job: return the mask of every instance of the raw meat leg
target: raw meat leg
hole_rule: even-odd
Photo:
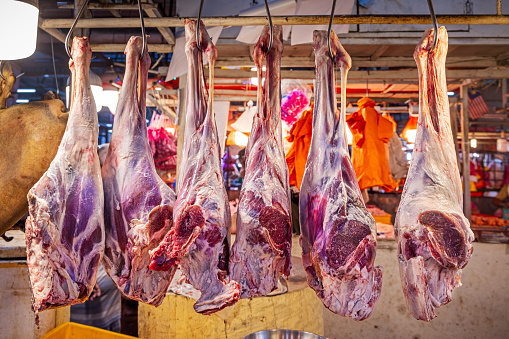
[[[96,108],[90,85],[89,68],[92,53],[87,38],[74,38],[72,49],[72,58],[69,63],[73,76],[73,98],[67,126],[56,156],[47,171],[28,193],[29,213],[26,223],[26,234],[27,256],[33,300],[33,308],[36,313],[46,309],[75,304],[85,301],[92,291],[96,281],[96,275],[104,250],[103,189],[101,180],[99,159],[97,154],[98,138],[98,121]]]
[[[220,148],[213,109],[213,72],[217,51],[201,22],[200,29],[200,45],[202,50],[198,50],[196,38],[197,21],[186,20],[185,26],[186,40],[186,52],[188,60],[188,79],[186,117],[186,125],[182,157],[178,177],[177,198],[174,209],[174,226],[157,249],[152,254],[150,268],[156,270],[166,270],[178,264],[193,287],[201,291],[201,297],[193,307],[198,313],[210,314],[235,303],[240,296],[240,286],[236,281],[227,281],[231,219],[228,201],[221,171]],[[207,98],[203,68],[203,52],[208,59],[210,72],[209,83],[210,92]]]
[[[272,48],[267,52],[270,37],[269,26],[265,27],[253,52],[253,56],[258,70],[258,95],[257,112],[255,116],[246,152],[246,173],[243,183],[237,217],[237,233],[230,260],[230,277],[240,283],[242,288],[242,298],[265,295],[276,289],[280,275],[289,275],[291,266],[291,239],[292,235],[289,178],[282,142],[280,64],[283,48],[282,27],[275,24]],[[266,62],[265,81],[262,86],[262,69],[264,58]]]
[[[382,280],[382,268],[374,265],[376,250],[376,223],[365,207],[349,155],[345,127],[346,80],[347,72],[351,66],[351,59],[340,43],[336,35],[331,31],[331,45],[334,61],[341,69],[341,116],[336,115],[334,64],[329,54],[326,31],[314,31],[314,45],[316,68],[315,102],[313,116],[313,135],[301,188],[299,213],[302,233],[301,238],[303,264],[306,270],[309,285],[313,288],[326,307],[335,313],[358,320],[363,320],[370,316],[380,295]]]
[[[175,200],[175,193],[157,175],[148,140],[146,117],[146,92],[150,57],[147,50],[140,61],[142,37],[131,37],[126,48],[126,71],[115,116],[109,149],[102,169],[105,203],[105,225],[106,239],[105,243],[104,268],[121,291],[126,297],[157,306],[161,304],[176,269],[158,272],[149,269],[150,259],[149,251],[156,248],[173,225],[173,207]]]
[[[445,69],[448,40],[446,28],[440,26],[436,48],[432,52],[434,30],[427,30],[415,50],[414,55],[419,71],[419,81],[420,101],[417,131],[412,160],[396,218],[395,229],[398,245],[400,274],[403,288],[409,310],[416,319],[428,321],[436,317],[435,309],[450,302],[452,290],[461,285],[460,280],[461,269],[466,265],[472,255],[474,236],[463,213],[462,189],[450,122]]]

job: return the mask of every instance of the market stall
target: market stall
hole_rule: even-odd
[[[0,52],[0,149],[1,197],[0,220],[0,312],[6,338],[54,338],[68,335],[155,338],[252,338],[257,331],[288,330],[307,332],[316,337],[502,337],[507,333],[505,281],[509,278],[509,161],[507,89],[509,50],[509,5],[500,0],[473,7],[472,1],[429,2],[339,0],[209,1],[151,0],[99,1],[8,0],[0,8],[23,24],[17,39],[0,39],[7,48]]]

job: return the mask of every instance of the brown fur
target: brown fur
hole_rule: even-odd
[[[15,105],[6,109],[5,104],[15,81],[10,64],[6,62],[3,66],[3,74],[6,80],[0,79],[0,236],[22,217],[28,210],[27,193],[46,171],[56,154],[67,123],[68,113],[63,102],[59,99]]]

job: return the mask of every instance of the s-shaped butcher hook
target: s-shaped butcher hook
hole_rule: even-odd
[[[89,0],[86,0],[83,4],[76,17],[70,29],[69,30],[65,40],[65,49],[70,59],[72,59],[71,53],[71,49],[69,46],[69,40],[72,35],[73,32],[75,27],[85,8],[86,7],[88,6]]]
[[[431,51],[435,50],[437,44],[438,36],[438,26],[436,17],[433,6],[432,0],[427,0],[429,9],[430,11],[431,18],[433,22],[434,30],[434,36],[432,48]]]
[[[138,5],[139,13],[141,24],[141,28],[143,41],[143,45],[140,57],[140,61],[142,59],[146,49],[146,38],[144,21],[141,0],[138,0]]]
[[[269,23],[270,32],[270,36],[269,45],[266,53],[268,53],[272,47],[273,41],[273,25],[269,8],[268,1],[266,0],[264,0],[267,14]]]
[[[328,48],[329,54],[333,62],[334,62],[334,56],[332,52],[331,46],[330,39],[332,28],[332,26],[334,15],[336,3],[336,0],[333,0],[333,3],[330,18],[328,29],[328,33],[327,38]]]
[[[201,0],[200,3],[198,18],[197,22],[196,37],[197,46],[198,50],[202,50],[200,43],[200,27],[201,17],[204,0]]]

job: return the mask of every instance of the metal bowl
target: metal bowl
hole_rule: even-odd
[[[324,337],[314,334],[307,332],[295,330],[276,329],[274,330],[265,330],[252,333],[244,337],[243,339],[325,339]]]

